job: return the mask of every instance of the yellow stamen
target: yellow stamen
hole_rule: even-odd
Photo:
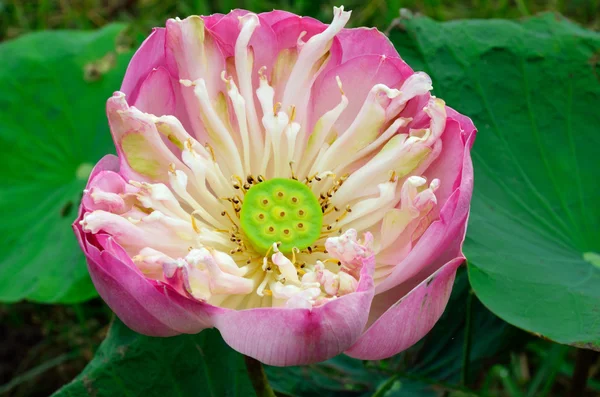
[[[193,229],[196,233],[200,233],[201,231],[197,224],[195,217],[192,214],[191,217],[191,222]]]
[[[207,142],[206,144],[205,142],[205,146],[210,153],[212,158],[213,162],[216,162],[216,156],[214,150],[211,145]]]

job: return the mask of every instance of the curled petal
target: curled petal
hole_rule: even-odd
[[[451,194],[445,201],[439,213],[439,219],[432,223],[423,234],[408,255],[396,265],[390,275],[377,286],[378,293],[385,291],[407,280],[426,268],[447,251],[455,252],[461,250],[470,208],[470,203],[473,187],[473,167],[470,155],[470,148],[475,137],[475,129],[471,124],[464,127],[470,129],[461,150],[454,154],[461,159],[461,167],[460,178],[455,182],[451,182],[452,185],[458,183],[457,187],[453,189]],[[462,134],[462,129],[457,130]],[[442,186],[437,189],[441,190]]]
[[[134,193],[129,190],[126,182],[119,174],[112,171],[102,171],[96,174],[89,181],[88,187],[84,192],[82,202],[86,209],[91,210],[103,210],[115,213],[123,213],[131,208],[126,201],[128,193]]]
[[[146,76],[154,69],[165,65],[165,45],[166,29],[162,28],[155,28],[150,35],[142,44],[131,60],[127,69],[120,91],[126,94],[132,103],[136,100],[141,83],[145,80]]]
[[[139,94],[135,101],[128,100],[134,104],[137,108],[146,113],[150,113],[156,116],[169,115],[175,114],[176,104],[176,98],[173,85],[174,81],[165,67],[159,67],[151,71],[139,87]]]
[[[372,246],[372,236],[370,233],[366,233],[363,241],[358,241],[358,236],[356,230],[350,229],[338,237],[333,237],[326,239],[325,246],[328,252],[335,258],[341,261],[345,268],[354,273],[358,268],[359,269],[365,259],[373,255]]]
[[[206,304],[185,298],[165,284],[146,278],[137,268],[128,255],[111,237],[103,236],[98,236],[98,241],[94,243],[85,238],[81,229],[76,222],[73,226],[77,235],[81,237],[80,243],[87,257],[89,271],[93,282],[99,294],[123,322],[132,329],[143,334],[153,336],[170,336],[182,333],[195,333],[212,326],[211,317],[218,309]]]

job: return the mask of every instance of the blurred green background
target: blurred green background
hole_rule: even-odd
[[[576,349],[542,340],[514,328],[487,311],[471,293],[464,269],[459,275],[452,299],[444,317],[432,333],[414,349],[390,360],[364,364],[368,371],[353,372],[361,362],[341,359],[310,368],[310,376],[298,369],[268,369],[271,380],[279,391],[295,390],[294,395],[371,395],[377,389],[380,396],[467,396],[471,395],[510,396],[567,396],[576,367],[589,356],[576,354]],[[77,376],[94,355],[106,333],[112,312],[98,298],[88,302],[71,305],[42,305],[26,302],[0,305],[0,396],[47,396]],[[6,41],[33,31],[64,29],[92,30],[116,21],[127,23],[128,46],[134,47],[141,42],[153,26],[163,26],[168,17],[225,12],[235,8],[245,8],[257,12],[280,9],[315,17],[325,22],[330,20],[332,6],[341,3],[329,1],[205,0],[0,0],[0,41]],[[453,1],[431,0],[374,0],[369,2],[349,0],[343,4],[354,12],[350,26],[376,26],[385,32],[402,11],[404,16],[422,14],[437,20],[488,18],[521,18],[547,11],[560,13],[592,30],[600,29],[600,0],[548,1],[520,0],[467,0]],[[591,367],[588,388],[581,396],[600,396],[600,371],[597,363]],[[466,344],[473,353],[473,362],[468,371],[460,367]],[[475,336],[466,334],[476,342],[464,338],[464,327],[475,323]],[[304,376],[307,380],[303,386],[292,382]],[[473,310],[473,318],[466,316],[466,310]],[[401,383],[408,386],[395,394]]]
[[[347,9],[354,10],[349,26],[376,26],[383,30],[389,26],[393,19],[398,17],[401,8],[425,15],[440,21],[455,19],[474,18],[518,18],[546,11],[558,12],[592,29],[600,27],[600,0],[455,0],[374,0],[370,1],[350,0],[345,1],[277,0],[0,0],[0,39],[4,40],[32,31],[48,29],[93,29],[115,21],[122,21],[130,23],[138,38],[146,35],[152,26],[164,26],[164,22],[167,18],[177,16],[182,17],[193,14],[204,15],[214,13],[225,13],[232,9],[243,8],[258,12],[269,11],[273,9],[283,9],[302,15],[309,15],[324,21],[330,20],[332,6],[343,4]]]

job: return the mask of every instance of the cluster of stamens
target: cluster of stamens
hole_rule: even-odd
[[[332,204],[331,200],[349,175],[338,177],[331,172],[317,173],[306,177],[300,182],[293,171],[293,164],[290,163],[290,178],[274,178],[278,180],[289,181],[293,184],[302,184],[309,190],[316,200],[320,214],[312,213],[300,204],[306,205],[305,200],[297,195],[289,194],[283,189],[276,191],[272,201],[267,197],[260,199],[259,205],[244,205],[251,190],[258,191],[260,185],[270,181],[262,175],[248,175],[244,178],[237,175],[232,176],[231,185],[237,193],[233,196],[220,198],[230,204],[235,218],[228,211],[222,210],[221,215],[227,218],[231,225],[230,230],[220,229],[215,231],[227,234],[231,242],[237,245],[229,254],[244,257],[246,265],[259,264],[265,272],[271,272],[276,268],[269,256],[276,250],[288,254],[300,277],[305,274],[306,260],[300,260],[300,255],[327,254],[324,243],[327,237],[344,232],[342,228],[335,225],[353,210],[348,204],[343,210]],[[259,247],[256,242],[252,243],[252,234],[257,232],[248,226],[244,227],[244,211],[256,213],[257,222],[268,221],[275,217],[280,222],[288,221],[293,222],[292,226],[279,229],[273,224],[268,224],[263,231],[266,235],[272,234],[273,239]],[[276,199],[282,200],[287,199],[290,207],[295,211],[288,211],[288,208],[282,208],[272,215],[266,212]],[[318,233],[312,233],[312,240],[307,243],[298,238],[298,234],[306,231],[316,221],[319,225]],[[331,262],[341,265],[340,260],[329,258],[322,258],[324,263]],[[289,243],[282,241],[279,236],[290,237]],[[334,219],[327,216],[334,213],[340,213]],[[266,289],[262,293],[269,296],[270,291]],[[326,223],[322,223],[327,217],[332,221]],[[312,193],[316,190],[321,190],[319,194]]]

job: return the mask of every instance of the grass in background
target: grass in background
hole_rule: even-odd
[[[71,305],[42,305],[26,302],[11,304],[0,304],[0,396],[25,397],[48,396],[63,385],[71,381],[92,358],[96,349],[105,336],[112,314],[110,309],[98,298],[83,304]]]
[[[327,0],[320,2],[312,0],[0,0],[0,40],[6,40],[31,31],[50,29],[93,29],[115,21],[129,22],[137,39],[143,38],[152,26],[163,26],[167,18],[176,16],[183,17],[193,14],[225,13],[234,8],[243,8],[258,12],[280,9],[288,10],[301,15],[309,15],[325,21],[331,20],[331,6],[344,4],[347,9],[353,10],[353,16],[350,22],[351,26],[376,26],[383,30],[398,16],[401,8],[426,15],[439,20],[446,20],[464,18],[518,18],[545,11],[558,12],[592,29],[600,29],[600,0],[458,0],[372,0],[368,2],[361,0]]]

